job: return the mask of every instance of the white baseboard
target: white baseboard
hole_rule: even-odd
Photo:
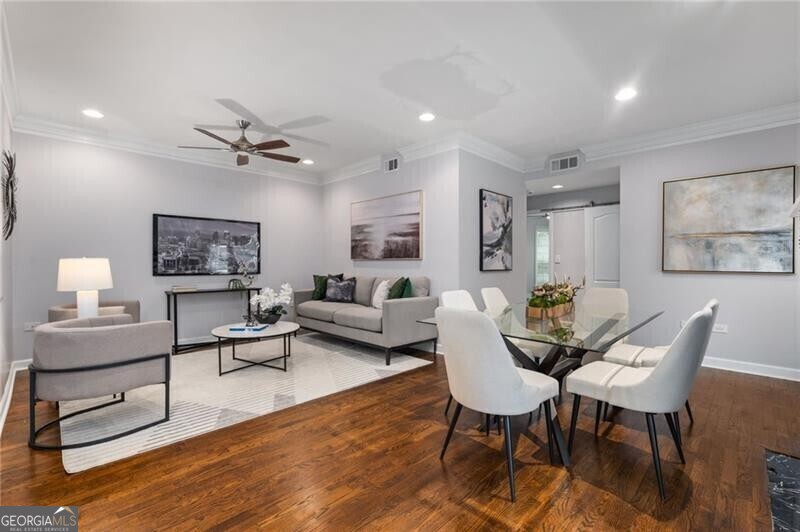
[[[16,372],[22,370],[27,369],[28,365],[32,363],[32,359],[12,361],[7,378],[6,382],[0,402],[0,436],[1,438],[8,410],[9,410],[14,387]]]
[[[800,381],[800,369],[741,361],[715,357],[705,356],[702,366],[706,367],[731,371],[769,377],[787,380]]]

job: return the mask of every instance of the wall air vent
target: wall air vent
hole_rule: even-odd
[[[388,158],[383,161],[383,168],[385,173],[392,172],[398,170],[399,166],[399,157],[394,157],[392,158]]]
[[[548,162],[548,168],[550,173],[560,173],[574,170],[579,168],[584,158],[583,154],[579,151],[568,153],[558,154],[551,157]]]

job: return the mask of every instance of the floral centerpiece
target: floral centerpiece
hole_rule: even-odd
[[[529,318],[538,319],[545,319],[561,317],[567,314],[573,310],[573,302],[576,295],[580,289],[584,287],[585,283],[585,279],[578,285],[573,284],[568,276],[560,281],[556,278],[554,283],[545,283],[534,288],[529,299],[527,312]]]
[[[253,316],[259,323],[266,324],[273,324],[277,322],[283,314],[287,314],[286,307],[292,302],[293,289],[289,283],[283,283],[280,288],[280,293],[269,287],[263,289],[262,293],[254,296],[250,300],[250,305],[256,307]]]

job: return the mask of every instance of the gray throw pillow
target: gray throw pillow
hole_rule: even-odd
[[[352,303],[354,299],[355,285],[355,278],[351,278],[340,281],[334,278],[329,278],[327,281],[327,287],[325,297],[325,301],[332,302],[339,302]]]

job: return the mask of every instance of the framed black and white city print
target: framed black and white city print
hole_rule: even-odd
[[[244,273],[260,274],[260,223],[221,219],[153,214],[153,255],[152,259],[153,275],[158,276],[185,275],[232,275]]]
[[[512,197],[485,189],[480,189],[479,193],[480,207],[480,271],[511,271],[513,263],[513,251],[512,232],[513,210]]]
[[[773,168],[667,181],[663,182],[662,271],[670,272],[794,273],[794,222],[790,215],[795,197],[795,166]]]

